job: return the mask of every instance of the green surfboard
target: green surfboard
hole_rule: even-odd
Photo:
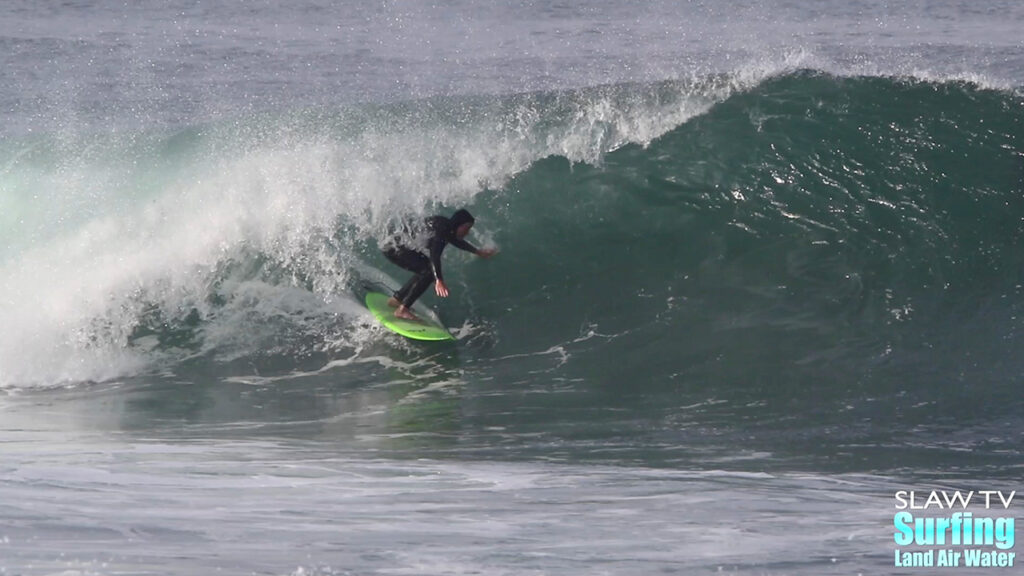
[[[419,322],[395,317],[393,308],[387,305],[388,296],[377,292],[368,292],[365,301],[367,306],[376,318],[386,327],[396,333],[411,339],[427,341],[438,341],[455,339],[444,326],[429,318],[421,316]]]

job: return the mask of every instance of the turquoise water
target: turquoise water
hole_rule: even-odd
[[[560,7],[532,4],[381,6],[255,4],[232,8],[183,3],[140,9],[96,3],[48,10],[26,3],[4,8],[2,61],[11,79],[0,90],[8,121],[0,131],[0,486],[0,570],[10,574],[93,573],[425,574],[674,573],[810,574],[893,573],[892,494],[899,489],[1016,489],[1021,475],[1020,325],[1024,204],[1024,61],[1017,4],[745,3],[731,6],[665,3]],[[463,206],[478,217],[470,241],[502,250],[488,261],[451,250],[444,259],[452,298],[423,297],[459,338],[454,344],[411,343],[379,327],[361,304],[366,283],[405,281],[377,248],[399,221]]]

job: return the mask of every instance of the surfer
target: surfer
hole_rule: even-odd
[[[483,258],[489,258],[496,253],[497,249],[479,249],[464,240],[475,222],[474,218],[466,209],[459,209],[449,218],[437,215],[425,218],[423,230],[413,230],[412,239],[407,236],[393,239],[389,246],[384,247],[383,254],[392,262],[402,268],[415,273],[410,280],[388,300],[388,305],[394,308],[396,317],[414,320],[419,319],[411,312],[411,307],[433,281],[437,295],[443,298],[449,296],[449,291],[443,279],[441,263],[442,252],[449,243]]]

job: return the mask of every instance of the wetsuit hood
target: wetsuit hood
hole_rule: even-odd
[[[451,233],[453,233],[462,225],[467,223],[472,224],[475,222],[475,218],[470,213],[470,212],[464,209],[458,209],[449,220]]]

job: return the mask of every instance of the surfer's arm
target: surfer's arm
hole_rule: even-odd
[[[441,256],[445,246],[444,240],[439,237],[435,236],[430,239],[428,244],[430,265],[431,265],[431,270],[436,281],[443,281],[441,260]]]
[[[449,291],[443,280],[441,262],[441,255],[445,246],[444,240],[438,237],[433,237],[429,244],[429,256],[431,267],[435,280],[435,290],[438,296],[443,297],[448,297]]]
[[[470,243],[464,240],[456,238],[452,238],[450,241],[451,244],[462,250],[475,254],[479,255],[480,251]]]
[[[488,258],[497,253],[497,249],[493,248],[488,248],[478,249],[471,244],[463,240],[457,238],[450,241],[450,243],[463,250],[474,254],[483,258]]]

